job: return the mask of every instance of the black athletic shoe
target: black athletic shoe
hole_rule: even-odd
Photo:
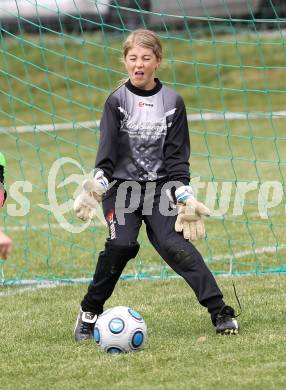
[[[74,336],[76,341],[83,341],[88,340],[93,338],[93,334],[95,323],[97,319],[97,314],[90,312],[84,312],[80,307],[80,311],[75,325],[74,334]]]
[[[216,317],[216,333],[224,335],[238,334],[239,328],[238,322],[235,318],[235,314],[234,309],[229,306],[224,306]]]

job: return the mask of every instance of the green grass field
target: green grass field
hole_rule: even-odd
[[[47,34],[39,37],[28,35],[3,39],[0,43],[0,148],[8,160],[7,181],[10,192],[6,210],[0,214],[0,225],[14,240],[14,250],[8,261],[0,266],[4,273],[4,285],[0,287],[1,313],[1,371],[0,388],[11,389],[39,388],[72,389],[90,388],[117,389],[206,389],[210,388],[285,389],[285,274],[286,268],[285,197],[269,211],[268,218],[261,218],[257,205],[258,190],[247,194],[242,215],[233,215],[236,186],[238,182],[256,181],[260,185],[269,180],[280,182],[284,191],[286,155],[285,116],[275,117],[270,113],[285,109],[285,43],[280,35],[230,35],[204,36],[191,40],[183,36],[163,37],[166,55],[158,76],[184,97],[188,114],[228,112],[265,112],[257,118],[190,121],[192,178],[199,176],[206,184],[199,194],[201,200],[206,199],[208,183],[232,183],[230,206],[223,215],[206,220],[207,238],[196,244],[214,273],[245,275],[234,279],[244,308],[240,320],[242,328],[239,337],[216,337],[205,310],[198,305],[190,289],[179,279],[121,281],[107,306],[126,305],[133,307],[143,315],[148,325],[149,341],[143,352],[121,356],[111,356],[100,353],[94,343],[79,346],[73,341],[72,332],[80,300],[86,289],[86,284],[71,284],[50,288],[14,284],[21,281],[90,278],[93,273],[98,253],[102,249],[107,233],[106,227],[96,223],[80,234],[72,234],[61,227],[53,212],[40,207],[49,203],[48,178],[52,164],[60,157],[74,158],[88,173],[93,167],[98,141],[98,127],[85,126],[66,131],[13,132],[7,128],[26,126],[32,129],[41,124],[74,123],[99,120],[104,100],[125,74],[120,59],[120,39],[114,35],[51,36]],[[137,258],[125,269],[125,277],[135,278],[174,276],[149,245],[143,226],[139,239],[141,249]],[[19,213],[21,205],[15,201],[11,187],[17,181],[28,181],[33,187],[25,195],[29,213],[13,216],[11,210]],[[59,206],[72,201],[77,185],[73,183],[55,189]],[[229,303],[236,305],[230,278],[219,277],[219,282]],[[56,186],[72,174],[82,173],[75,165],[65,164],[58,173]],[[63,215],[72,226],[80,225],[71,210]],[[210,198],[218,209],[220,197],[220,188]]]
[[[65,286],[48,289],[38,289],[34,291],[14,288],[6,288],[1,290],[1,325],[0,329],[1,367],[1,388],[6,389],[111,389],[209,389],[213,388],[228,389],[284,389],[286,377],[285,336],[285,276],[266,276],[262,277],[242,277],[234,280],[243,305],[243,312],[240,318],[241,328],[241,335],[229,337],[216,335],[206,310],[200,307],[191,291],[182,280],[171,280],[130,282],[120,282],[106,307],[124,304],[135,308],[143,315],[148,326],[148,341],[145,349],[140,352],[117,356],[101,353],[94,342],[89,342],[83,345],[76,344],[72,337],[73,326],[77,313],[79,300],[85,292],[86,285]],[[227,301],[235,304],[230,278],[219,278],[218,282],[222,287]]]

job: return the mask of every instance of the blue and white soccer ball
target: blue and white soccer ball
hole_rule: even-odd
[[[118,306],[104,311],[98,318],[94,330],[94,337],[97,344],[98,344],[101,351],[112,353],[123,353],[137,351],[143,349],[147,336],[147,327],[141,315],[136,311],[128,307],[122,306]]]

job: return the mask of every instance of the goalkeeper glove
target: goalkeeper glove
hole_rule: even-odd
[[[175,191],[175,195],[177,202],[178,210],[178,214],[175,225],[175,232],[182,232],[185,239],[193,241],[199,239],[205,238],[205,228],[203,218],[203,216],[210,216],[210,210],[202,203],[196,200],[193,193],[191,186],[181,186]]]
[[[84,221],[90,220],[94,218],[100,202],[101,202],[103,194],[107,191],[109,183],[102,170],[98,170],[95,175],[93,179],[89,179],[85,180],[82,184],[82,190],[80,194],[76,198],[74,202],[74,209],[76,216]]]

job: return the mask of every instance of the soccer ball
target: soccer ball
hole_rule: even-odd
[[[118,306],[104,311],[98,318],[94,330],[94,337],[96,342],[99,346],[101,351],[112,353],[123,353],[137,351],[143,349],[147,335],[147,327],[141,315],[136,311],[128,307],[122,306]]]

